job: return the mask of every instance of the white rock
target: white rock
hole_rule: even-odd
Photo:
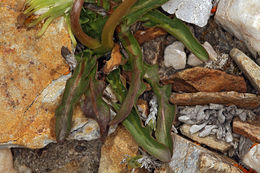
[[[258,172],[260,172],[260,144],[259,144],[255,146],[244,156],[243,161],[246,165]]]
[[[188,57],[188,61],[187,64],[194,67],[194,66],[198,66],[204,63],[202,62],[204,61],[199,60],[195,55],[191,53]]]
[[[170,66],[177,70],[182,69],[184,69],[186,65],[186,53],[184,51],[184,46],[181,42],[177,41],[172,44],[166,47],[164,53],[164,63],[166,67],[170,67]]]
[[[206,41],[206,42],[203,43],[205,44],[201,45],[205,48],[209,55],[209,57],[212,61],[216,61],[218,56],[218,55],[214,49],[211,45],[211,44]]]
[[[248,0],[250,1],[242,0],[220,0],[215,17],[215,20],[219,23],[227,30],[232,33],[239,39],[244,41],[252,53],[258,52],[259,55],[260,53],[260,1],[258,0]]]
[[[14,173],[16,172],[13,167],[13,161],[12,154],[10,149],[0,149],[0,173]]]
[[[206,25],[208,20],[210,16],[210,13],[212,6],[211,0],[169,0],[168,2],[163,5],[162,6],[163,10],[164,10],[170,14],[176,14],[176,17],[186,22],[194,24],[199,26],[202,27]]]

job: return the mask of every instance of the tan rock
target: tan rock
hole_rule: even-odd
[[[15,0],[11,0],[7,1],[1,1],[4,5],[1,4],[0,9],[0,31],[1,35],[0,40],[0,85],[1,83],[0,92],[0,143],[16,144],[31,147],[42,147],[44,144],[38,141],[39,137],[44,138],[48,138],[51,134],[55,107],[47,108],[52,110],[50,114],[45,112],[46,107],[39,104],[37,108],[34,105],[37,98],[41,93],[53,80],[58,78],[69,69],[60,54],[60,50],[62,46],[70,47],[71,43],[69,36],[65,28],[63,26],[60,31],[60,26],[57,20],[54,24],[50,25],[45,34],[39,39],[34,38],[39,28],[27,30],[26,28],[21,28],[17,29],[15,25],[16,19],[19,14],[18,7],[21,1]],[[31,141],[35,143],[33,144],[27,143]]]
[[[241,173],[243,172],[236,167],[234,166],[233,165],[231,160],[231,164],[224,161],[223,162],[223,158],[219,157],[217,157],[211,154],[203,153],[202,155],[201,153],[199,166],[200,168],[200,173],[207,173],[211,172],[218,173]]]
[[[214,135],[210,135],[206,137],[202,137],[204,138],[198,136],[199,134],[198,132],[194,134],[191,134],[190,131],[190,125],[185,124],[181,126],[180,130],[182,134],[197,142],[201,144],[204,144],[214,149],[222,152],[226,152],[228,150],[232,147],[232,145],[222,140],[217,139]]]
[[[16,172],[13,167],[13,161],[12,154],[10,149],[0,149],[0,173],[16,173]]]
[[[200,91],[205,92],[212,92],[229,91],[246,92],[246,84],[244,78],[239,76],[230,75],[222,71],[200,67],[196,67],[192,68],[181,71],[169,76],[165,76],[161,79],[164,84],[172,84],[173,86],[173,90],[175,91],[192,92],[196,92]]]
[[[127,171],[127,168],[125,164],[121,164],[121,163],[125,157],[129,156],[131,157],[136,156],[138,150],[138,146],[134,140],[131,135],[123,126],[119,126],[115,133],[111,134],[107,139],[105,143],[102,147],[101,154],[99,170],[99,173],[112,173],[127,172],[131,172],[131,170]]]
[[[240,134],[244,136],[249,138],[250,139],[255,142],[260,143],[260,116],[256,116],[256,119],[254,120],[250,120],[246,122],[241,121],[239,118],[235,118],[233,121],[233,131],[238,134]]]
[[[236,162],[225,156],[208,150],[202,147],[197,145],[190,141],[174,133],[173,138],[174,145],[173,150],[173,155],[171,160],[169,163],[169,169],[168,173],[185,172],[195,173],[200,172],[207,173],[205,172],[224,173],[241,173],[241,172],[237,167],[233,166]]]
[[[239,49],[233,48],[230,52],[230,54],[231,56],[239,67],[247,77],[250,81],[251,83],[255,88],[257,90],[260,92],[260,66],[259,66],[251,59],[241,51]]]
[[[211,103],[221,104],[228,105],[235,105],[241,108],[252,109],[258,107],[260,104],[260,96],[253,94],[247,93],[227,92],[216,92],[212,93],[206,92],[198,92],[196,93],[184,93],[180,94],[176,93],[173,93],[170,98],[170,102],[174,104],[181,105],[203,105]]]

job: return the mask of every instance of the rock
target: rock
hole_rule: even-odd
[[[172,44],[166,47],[164,53],[164,63],[166,67],[170,67],[170,66],[177,70],[185,68],[186,64],[186,53],[184,51],[184,46],[181,42],[177,41]]]
[[[223,153],[230,149],[232,146],[232,145],[222,140],[217,139],[214,135],[210,135],[206,137],[199,137],[199,133],[191,134],[190,131],[190,125],[185,124],[181,126],[180,130],[182,134],[201,144],[204,144],[216,150],[223,152]]]
[[[16,172],[13,167],[13,161],[12,154],[10,149],[0,149],[0,172],[3,173],[16,173]]]
[[[218,55],[214,49],[211,45],[211,44],[206,41],[205,43],[204,41],[203,47],[205,48],[209,55],[209,57],[212,61],[216,61],[218,56]]]
[[[125,157],[129,156],[131,157],[136,156],[138,150],[138,146],[134,140],[131,135],[123,126],[119,126],[114,134],[110,135],[107,139],[101,150],[101,155],[99,169],[98,173],[108,173],[123,172],[127,170],[127,168],[125,164],[121,164],[121,163]]]
[[[235,105],[241,108],[252,109],[257,108],[260,104],[260,96],[248,93],[227,92],[217,92],[213,93],[203,92],[198,92],[196,93],[184,93],[180,94],[176,93],[173,93],[170,98],[170,102],[177,105],[203,105],[211,103],[221,104],[228,105]]]
[[[188,57],[188,61],[187,64],[191,66],[198,66],[204,63],[202,62],[204,61],[199,60],[195,55],[191,53]]]
[[[239,39],[244,41],[247,45],[251,52],[253,53],[257,52],[260,53],[260,15],[259,11],[260,7],[260,1],[258,0],[242,1],[244,0],[221,0],[218,5],[217,11],[215,15],[215,20],[222,26],[227,30],[232,33]]]
[[[232,91],[242,92],[246,92],[246,84],[244,78],[239,76],[230,75],[226,73],[219,70],[210,69],[201,67],[193,67],[195,68],[186,69],[184,70],[168,76],[164,76],[161,80],[164,84],[173,84],[173,91],[194,92],[200,91],[209,92]]]
[[[260,144],[259,144],[255,146],[244,156],[244,157],[242,161],[248,166],[258,172],[260,172]]]
[[[41,105],[42,101],[39,102],[39,95],[43,99],[43,90],[54,80],[59,78],[63,74],[68,71],[68,67],[62,57],[60,52],[62,46],[71,47],[71,41],[65,27],[61,27],[58,20],[51,24],[45,33],[40,39],[35,39],[39,28],[33,28],[29,30],[22,28],[17,29],[15,25],[19,12],[17,5],[21,3],[16,0],[4,1],[5,5],[0,7],[1,12],[0,17],[0,31],[1,35],[0,40],[0,84],[1,86],[0,91],[1,95],[0,100],[0,144],[18,145],[35,148],[42,147],[54,139],[53,127],[54,123],[54,113],[56,105],[50,102]],[[56,97],[57,93],[49,93],[49,95]]]
[[[256,142],[260,143],[260,116],[256,116],[256,119],[254,120],[249,121],[245,122],[242,121],[237,118],[236,117],[233,121],[233,131],[238,134],[240,134],[246,137],[247,137],[253,141]]]
[[[221,156],[218,154],[210,151],[191,142],[178,135],[174,134],[173,137],[174,146],[172,159],[171,160],[169,164],[170,169],[169,173],[180,172],[187,172],[191,173],[204,172],[228,173],[233,172],[241,173],[239,169],[232,165],[236,163],[234,161],[225,156]]]
[[[198,26],[203,27],[206,25],[208,20],[210,16],[210,13],[212,6],[211,0],[171,0],[162,5],[163,10],[164,10],[170,14],[174,14],[175,12],[176,17],[186,22],[198,25]]]
[[[230,54],[231,56],[239,67],[248,78],[253,86],[254,86],[257,91],[260,92],[260,66],[259,66],[252,60],[241,51],[239,49],[233,48],[230,52]],[[259,31],[259,37],[260,35],[260,29]],[[260,4],[259,2],[259,6],[260,8]],[[260,45],[260,41],[259,39],[259,43]],[[259,46],[259,50],[260,52],[260,48]],[[260,15],[259,16],[260,18]]]

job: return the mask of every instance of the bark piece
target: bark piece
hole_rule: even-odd
[[[260,116],[256,116],[256,119],[251,121],[244,122],[239,119],[240,118],[235,118],[233,122],[233,131],[238,134],[240,134],[244,136],[249,138],[250,139],[255,142],[260,142]]]
[[[216,92],[212,93],[208,92],[199,92],[195,93],[182,93],[184,94],[173,93],[170,98],[171,103],[179,105],[203,105],[211,103],[221,104],[228,105],[235,105],[241,108],[252,109],[257,108],[260,104],[260,96],[248,93],[227,92]]]
[[[173,91],[194,92],[202,91],[205,92],[212,92],[229,91],[246,92],[246,83],[243,77],[228,74],[222,71],[200,67],[196,67],[192,68],[181,71],[169,76],[165,76],[160,80],[165,84],[173,84]]]

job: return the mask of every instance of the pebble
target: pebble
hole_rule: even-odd
[[[186,65],[186,53],[184,51],[184,46],[181,42],[177,41],[172,44],[166,47],[164,53],[164,63],[166,67],[170,67],[170,66],[177,70],[182,69],[184,69]]]
[[[195,55],[191,53],[188,57],[188,61],[187,64],[194,67],[194,66],[198,66],[204,63],[202,62],[204,61],[199,60]]]
[[[233,59],[239,67],[247,77],[250,81],[251,83],[258,92],[260,92],[260,66],[259,66],[251,59],[241,51],[239,49],[233,48],[230,52],[230,54]]]
[[[216,61],[218,56],[218,55],[214,49],[209,42],[206,41],[206,42],[203,43],[205,44],[201,45],[205,48],[209,55],[209,57],[212,61]]]

